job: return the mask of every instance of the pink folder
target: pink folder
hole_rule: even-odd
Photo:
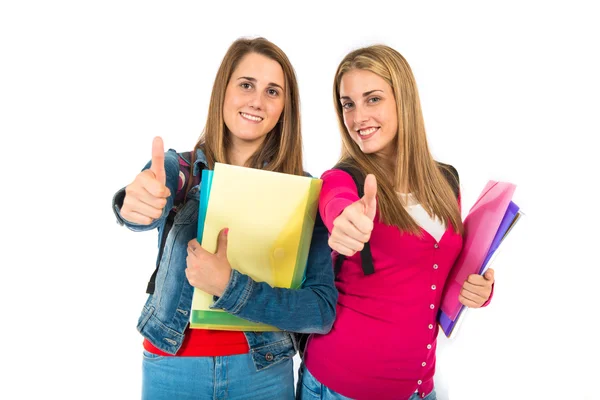
[[[464,220],[464,228],[463,247],[449,275],[445,285],[441,306],[441,311],[452,320],[456,320],[461,307],[458,297],[463,284],[470,274],[478,274],[485,260],[491,245],[509,205],[516,187],[513,183],[489,181]]]

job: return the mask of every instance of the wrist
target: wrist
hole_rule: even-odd
[[[232,268],[228,268],[222,272],[220,275],[218,282],[215,288],[215,293],[212,294],[216,296],[221,298],[223,294],[228,285],[231,278],[232,272]]]

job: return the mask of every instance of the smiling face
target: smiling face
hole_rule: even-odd
[[[265,56],[255,53],[250,53],[243,57],[237,67],[233,72],[226,89],[223,107],[223,115],[225,124],[229,132],[233,147],[239,144],[250,145],[257,149],[264,140],[267,134],[275,127],[281,116],[285,102],[285,80],[283,71],[279,63]]]
[[[351,138],[360,148],[363,153],[368,154],[376,153],[388,157],[395,157],[395,140],[398,130],[397,106],[392,88],[383,78],[372,72],[360,69],[353,69],[343,74],[340,83],[340,101],[343,114],[344,124]]]

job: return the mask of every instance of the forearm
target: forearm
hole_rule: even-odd
[[[263,323],[274,326],[282,330],[303,333],[326,333],[330,330],[335,318],[335,303],[334,299],[337,295],[335,288],[328,284],[313,285],[299,289],[274,288],[264,282],[256,282],[251,278],[234,270],[231,279],[223,295],[210,307],[222,309],[232,314],[251,321]]]
[[[323,185],[319,200],[319,211],[323,219],[323,221],[329,232],[333,231],[333,222],[343,211],[346,207],[359,200],[357,189],[352,177],[344,171],[336,170],[331,170],[323,173]]]
[[[331,250],[327,243],[328,233],[318,213],[310,247],[303,285],[301,289],[293,289],[275,288],[263,282],[256,282],[248,276],[236,271],[232,271],[230,280],[222,296],[215,301],[211,308],[220,308],[230,313],[252,321],[264,323],[275,326],[283,330],[305,333],[325,333],[330,330],[334,320],[338,293],[335,286],[331,254]]]

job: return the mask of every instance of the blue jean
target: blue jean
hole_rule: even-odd
[[[290,358],[267,368],[257,371],[249,353],[240,355],[212,357],[178,357],[160,356],[144,351],[142,370],[142,400],[180,400],[193,399],[197,400],[248,399],[283,400],[294,399],[294,385],[293,362]]]
[[[303,363],[299,372],[299,380],[297,389],[296,398],[302,400],[353,400],[350,398],[342,395],[334,391],[322,384],[310,373]],[[417,393],[415,393],[407,400],[436,400],[435,389],[433,391],[422,399]]]

